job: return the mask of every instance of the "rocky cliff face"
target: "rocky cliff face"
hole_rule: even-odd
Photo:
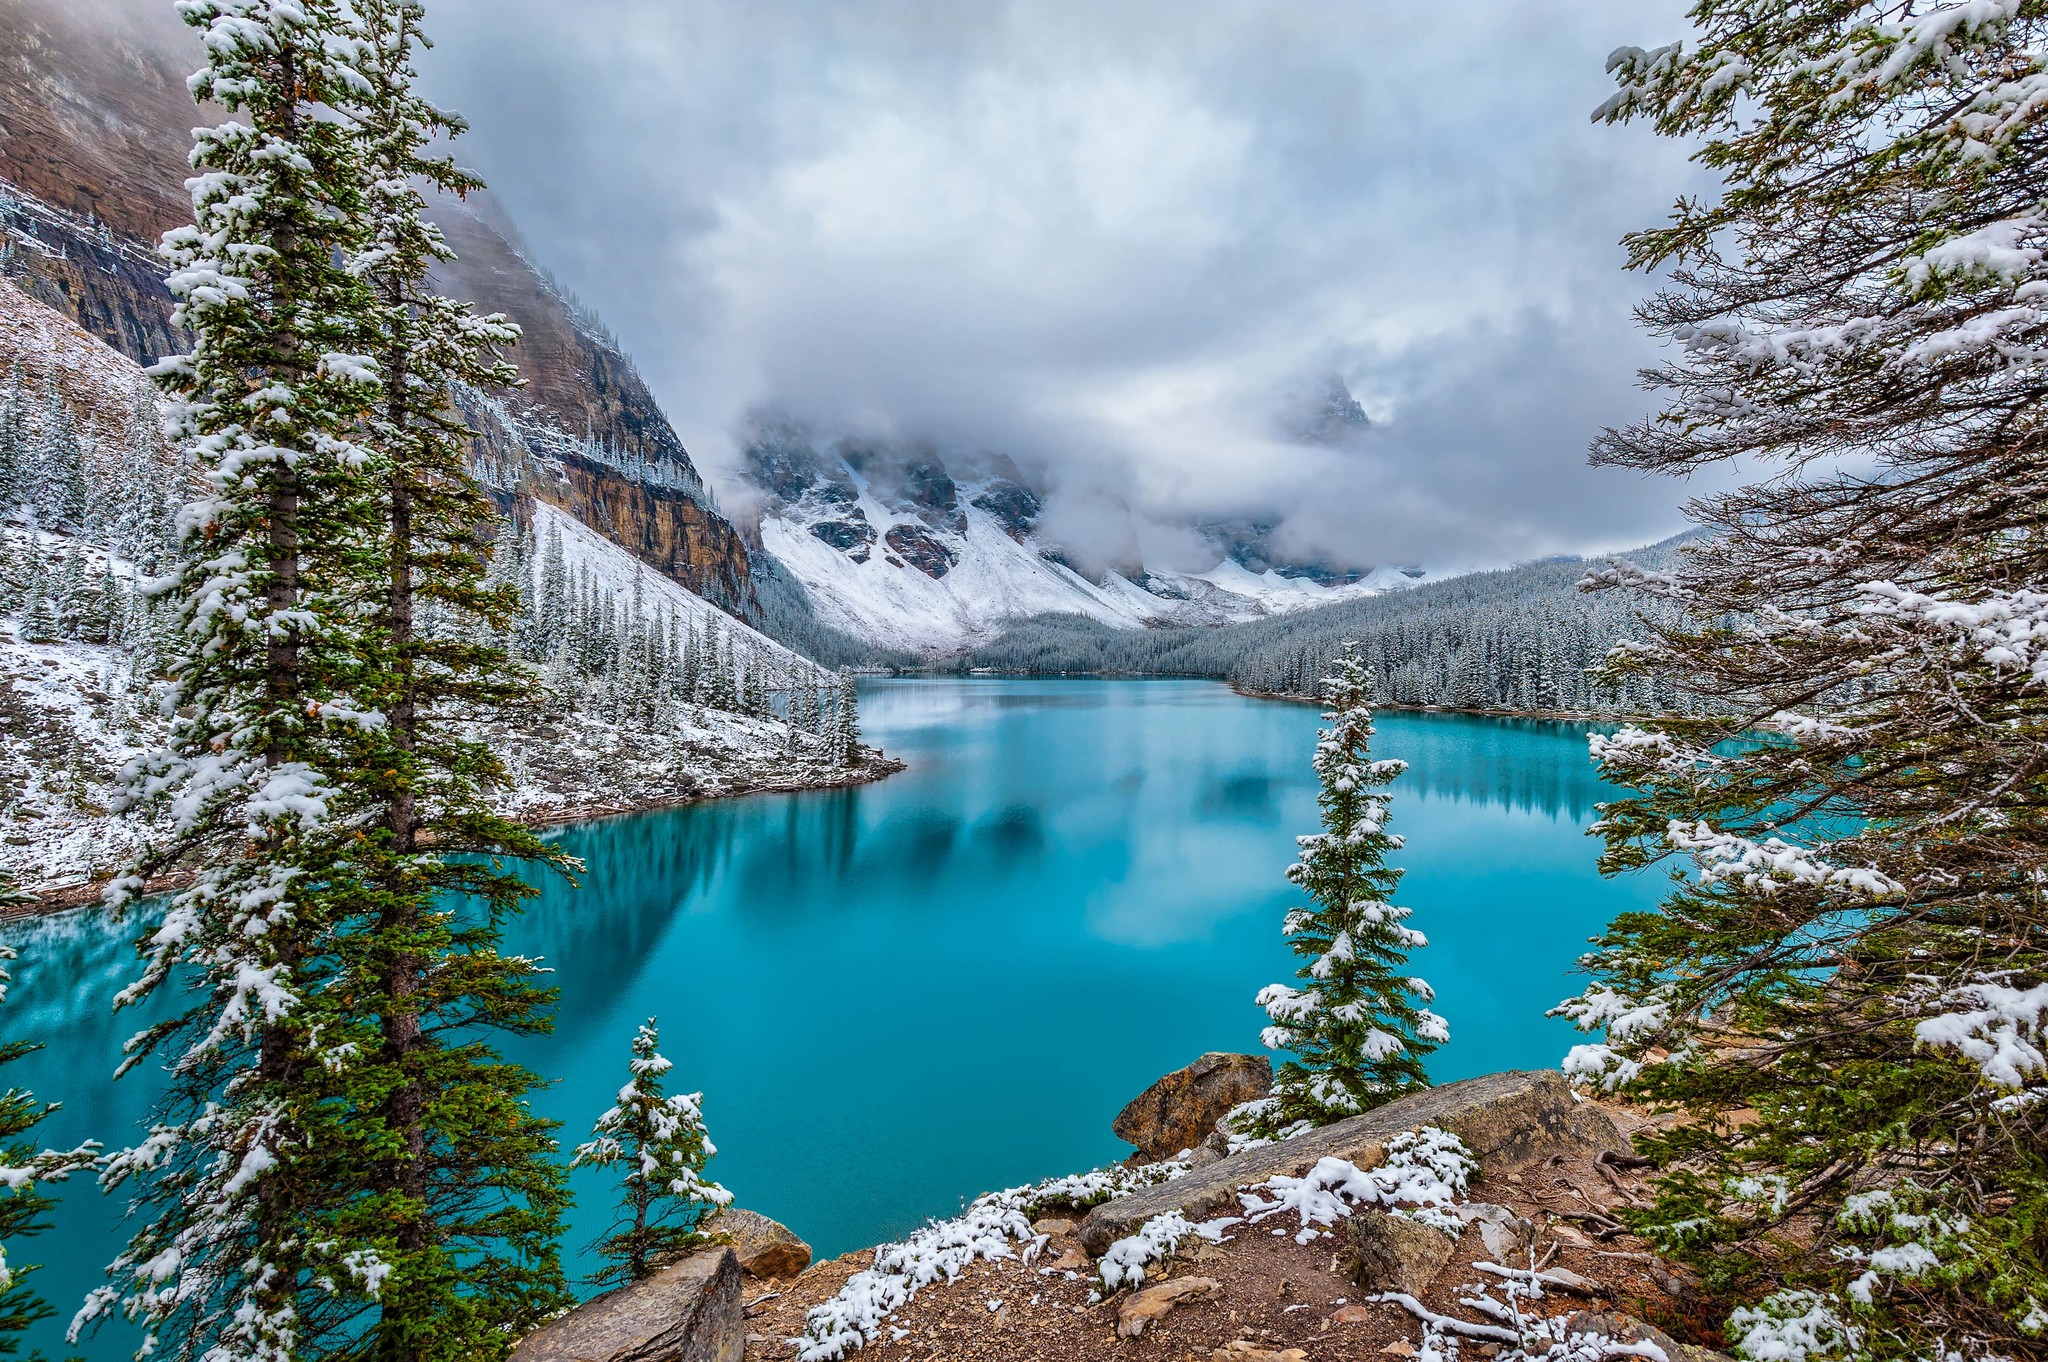
[[[143,364],[182,348],[153,247],[162,232],[190,212],[183,187],[190,128],[206,116],[192,105],[183,80],[198,62],[193,34],[155,11],[115,28],[100,11],[65,0],[0,0],[0,209],[0,267],[23,291],[71,317],[101,339]],[[525,338],[513,355],[527,384],[519,393],[493,396],[502,419],[482,443],[501,470],[507,505],[531,494],[561,506],[691,589],[744,613],[754,606],[749,545],[706,496],[681,442],[621,348],[534,268],[507,233],[472,206],[450,202],[435,213],[459,256],[438,281],[447,292],[519,322]]]

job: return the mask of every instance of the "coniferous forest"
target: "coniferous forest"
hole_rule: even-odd
[[[1545,714],[1643,714],[1684,707],[1694,702],[1662,686],[1654,675],[1602,677],[1598,667],[1615,644],[1640,632],[1645,617],[1666,613],[1660,604],[1585,593],[1579,586],[1599,565],[1572,559],[1477,573],[1271,619],[1204,629],[1119,631],[1080,617],[1045,617],[1012,626],[1000,639],[972,650],[962,665],[1028,673],[1214,676],[1251,693],[1312,698],[1348,645],[1355,645],[1373,675],[1373,699],[1380,704]],[[1674,562],[1674,549],[1660,546],[1629,555],[1627,561],[1653,569]]]

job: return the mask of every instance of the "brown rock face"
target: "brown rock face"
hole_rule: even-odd
[[[957,562],[957,557],[951,549],[929,532],[914,524],[900,524],[890,528],[884,536],[885,542],[907,563],[935,579],[944,577]]]
[[[1360,1208],[1344,1224],[1344,1240],[1355,1283],[1370,1292],[1397,1291],[1419,1296],[1452,1258],[1457,1242],[1450,1234],[1413,1218],[1371,1208]]]
[[[809,1266],[813,1256],[811,1247],[780,1223],[758,1213],[730,1207],[717,1213],[703,1221],[702,1230],[708,1235],[722,1239],[731,1246],[743,1271],[757,1278],[792,1278]]]
[[[1209,1052],[1185,1067],[1157,1080],[1120,1112],[1111,1125],[1114,1135],[1136,1145],[1147,1159],[1160,1160],[1201,1145],[1224,1114],[1239,1104],[1266,1096],[1272,1088],[1271,1062],[1266,1056]]]
[[[695,1255],[648,1278],[592,1300],[520,1340],[512,1354],[513,1362],[741,1362],[745,1348],[740,1268],[732,1251],[723,1248]]]
[[[738,611],[753,605],[750,559],[736,529],[719,513],[680,491],[628,480],[611,469],[573,454],[560,455],[561,479],[537,478],[528,485],[534,494],[565,509],[654,568],[706,598]]]

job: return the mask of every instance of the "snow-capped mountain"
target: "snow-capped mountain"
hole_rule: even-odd
[[[797,422],[769,418],[756,421],[745,444],[744,477],[758,504],[760,542],[806,590],[821,621],[883,646],[926,654],[947,653],[993,637],[1011,620],[1053,613],[1079,614],[1119,628],[1214,624],[1246,620],[1401,588],[1422,575],[1410,567],[1356,572],[1278,561],[1268,556],[1272,524],[1225,522],[1200,527],[1218,561],[1197,572],[1144,564],[1134,534],[1113,545],[1059,543],[1042,527],[1043,493],[1011,460],[998,454],[946,454],[927,446],[822,439]],[[1087,573],[1078,564],[1106,560],[1111,566]]]

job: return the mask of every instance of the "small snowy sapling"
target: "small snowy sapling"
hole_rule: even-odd
[[[1444,1020],[1425,1007],[1433,996],[1428,984],[1403,972],[1409,950],[1427,944],[1423,935],[1404,924],[1410,912],[1389,902],[1401,872],[1385,865],[1385,855],[1402,844],[1385,830],[1388,800],[1379,790],[1406,769],[1404,762],[1370,758],[1372,675],[1349,646],[1322,685],[1329,706],[1313,760],[1320,784],[1321,832],[1300,838],[1301,860],[1287,871],[1289,880],[1308,894],[1312,905],[1288,912],[1285,929],[1296,954],[1307,962],[1297,973],[1303,987],[1270,984],[1256,997],[1272,1021],[1261,1037],[1268,1048],[1293,1052],[1277,1076],[1268,1118],[1277,1129],[1305,1119],[1319,1125],[1340,1120],[1428,1084],[1422,1057],[1449,1037]]]
[[[659,1036],[655,1019],[641,1025],[632,1045],[631,1076],[615,1102],[594,1124],[594,1138],[578,1147],[570,1165],[622,1169],[621,1216],[596,1248],[610,1263],[595,1276],[600,1284],[638,1281],[702,1239],[701,1222],[707,1213],[732,1203],[731,1193],[702,1175],[715,1150],[702,1120],[702,1093],[663,1095],[664,1077],[673,1065],[658,1052]]]

